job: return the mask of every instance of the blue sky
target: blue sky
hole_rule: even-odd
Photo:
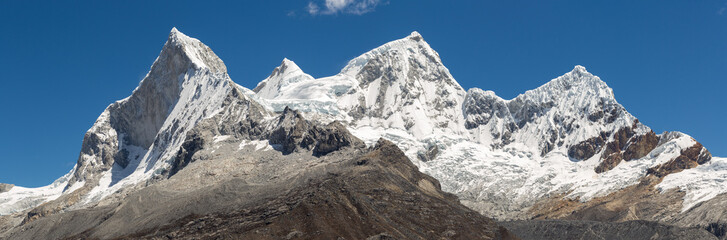
[[[693,136],[717,156],[727,156],[727,101],[724,93],[727,87],[727,1],[476,1],[316,0],[312,1],[237,1],[208,3],[199,1],[75,1],[73,5],[60,1],[3,1],[0,11],[0,113],[0,182],[32,187],[45,185],[69,171],[76,162],[84,134],[107,105],[129,95],[150,68],[172,27],[200,40],[212,48],[225,62],[234,81],[251,89],[286,57],[294,61],[305,71],[315,77],[334,75],[351,59],[386,42],[404,37],[416,29],[436,51],[464,89],[475,87],[493,91],[507,99],[539,86],[581,64],[601,78],[614,90],[617,99],[630,112],[656,131],[679,130]]]

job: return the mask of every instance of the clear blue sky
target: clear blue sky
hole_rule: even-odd
[[[204,1],[75,1],[71,4],[60,1],[2,1],[0,8],[0,114],[0,181],[25,186],[42,186],[68,172],[76,162],[84,134],[107,105],[130,95],[159,53],[171,28],[175,26],[186,34],[199,39],[212,48],[225,62],[234,81],[251,89],[286,57],[296,62],[309,74],[320,77],[336,74],[350,59],[383,43],[404,37],[416,29],[438,53],[463,88],[477,87],[495,92],[506,99],[541,85],[580,64],[603,79],[614,91],[618,100],[630,112],[656,131],[677,130],[687,133],[703,143],[714,155],[727,156],[727,76],[727,1],[519,1],[367,1],[370,5],[338,5],[319,1],[299,1],[238,1],[209,3]]]

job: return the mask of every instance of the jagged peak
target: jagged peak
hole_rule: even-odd
[[[495,92],[491,90],[485,90],[475,87],[467,90],[467,95],[480,95],[493,98],[502,99],[501,97],[497,96]]]
[[[418,41],[423,40],[423,39],[420,33],[416,31],[413,31],[407,38],[411,40]]]
[[[587,71],[585,67],[581,65],[576,65],[571,71],[556,79],[568,80],[573,82],[584,81],[599,82],[603,82],[600,78],[594,75]],[[563,77],[567,75],[573,76],[571,77]]]
[[[176,28],[172,28],[166,41],[159,55],[144,78],[130,96],[113,104],[109,107],[113,126],[124,126],[126,137],[130,140],[130,144],[144,148],[150,147],[155,139],[157,133],[162,127],[166,119],[180,100],[189,101],[193,99],[204,99],[208,97],[217,97],[231,90],[235,85],[227,75],[225,65],[211,49],[199,41],[184,34]],[[139,116],[128,117],[130,111]],[[146,128],[136,127],[132,126],[145,126]]]
[[[176,38],[180,35],[184,37],[189,37],[187,36],[182,33],[175,27],[173,27],[170,32],[169,37],[170,38]]]
[[[302,70],[294,61],[287,59],[289,58],[284,58],[280,65],[281,66],[276,67],[270,76],[272,76],[278,74],[283,74],[293,72],[298,72],[298,71],[302,72]]]
[[[580,65],[576,65],[572,70],[546,83],[535,89],[529,90],[524,93],[517,96],[514,100],[521,98],[532,96],[537,96],[537,98],[541,98],[543,94],[554,97],[559,95],[570,96],[574,96],[573,92],[576,95],[586,92],[594,93],[596,97],[614,99],[613,90],[603,81],[598,77],[587,71],[586,68]]]
[[[280,65],[274,69],[268,77],[262,81],[253,89],[260,97],[269,99],[273,98],[279,94],[281,88],[293,83],[304,81],[315,80],[311,75],[305,73],[294,61],[284,58]]]
[[[386,43],[363,54],[349,61],[346,67],[342,69],[341,73],[351,75],[357,74],[370,60],[380,56],[385,55],[393,51],[397,51],[397,53],[407,55],[405,56],[418,55],[416,54],[426,55],[425,59],[436,62],[437,64],[442,65],[441,61],[437,52],[430,47],[430,46],[417,31],[413,31],[411,34],[404,38],[399,39]]]
[[[225,64],[210,48],[197,39],[187,36],[175,27],[173,27],[170,32],[167,40],[160,56],[160,57],[165,54],[169,54],[173,55],[177,53],[184,56],[198,69],[209,69],[213,72],[226,73],[227,71]]]
[[[579,72],[588,73],[585,67],[581,65],[576,65],[572,71],[573,72]]]

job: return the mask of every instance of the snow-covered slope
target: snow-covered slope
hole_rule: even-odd
[[[379,128],[394,131],[403,131],[422,139],[437,134],[465,134],[462,118],[461,107],[465,92],[453,78],[436,53],[416,31],[409,36],[386,44],[353,59],[338,75],[317,79],[310,78],[298,68],[289,68],[292,62],[286,61],[256,88],[257,96],[269,102],[275,110],[280,110],[286,105],[305,112],[314,112],[328,114],[333,118],[347,121],[358,127]],[[293,76],[290,80],[280,76]]]
[[[256,88],[257,96],[277,110],[285,106],[303,111],[345,121],[353,133],[370,144],[380,137],[392,140],[410,156],[423,171],[439,179],[444,189],[459,195],[466,204],[488,215],[504,219],[525,217],[525,212],[538,201],[561,194],[584,201],[607,194],[637,183],[654,168],[664,175],[681,170],[659,168],[680,156],[685,150],[698,144],[693,138],[679,132],[656,134],[630,114],[616,101],[613,91],[605,82],[579,65],[571,71],[511,100],[502,99],[493,92],[475,88],[465,92],[449,73],[436,52],[429,47],[420,34],[414,32],[408,37],[385,44],[354,59],[338,75],[316,79],[311,78],[287,80],[276,72],[285,67],[286,62]],[[285,76],[307,76],[298,67]],[[276,84],[268,86],[272,78]]]
[[[699,203],[709,200],[719,195],[727,192],[727,184],[724,183],[727,181],[727,158],[714,157],[708,163],[689,169],[680,172],[667,175],[664,179],[658,186],[659,190],[664,191],[677,188],[686,192],[686,196],[684,200],[682,212],[690,209]]]

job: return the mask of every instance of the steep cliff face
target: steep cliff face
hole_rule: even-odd
[[[73,170],[50,186],[39,189],[16,189],[23,194],[13,194],[6,198],[0,197],[0,212],[19,212],[46,203],[31,213],[29,218],[51,214],[75,205],[79,206],[96,202],[119,190],[162,177],[172,168],[176,161],[175,156],[178,150],[186,140],[187,132],[202,120],[223,111],[223,106],[231,101],[242,101],[247,106],[242,114],[237,114],[235,120],[242,120],[249,116],[260,118],[268,115],[265,109],[242,94],[245,89],[241,89],[227,76],[225,64],[206,46],[196,39],[189,37],[173,28],[162,50],[149,72],[129,97],[111,104],[100,116],[84,136],[79,158]]]

